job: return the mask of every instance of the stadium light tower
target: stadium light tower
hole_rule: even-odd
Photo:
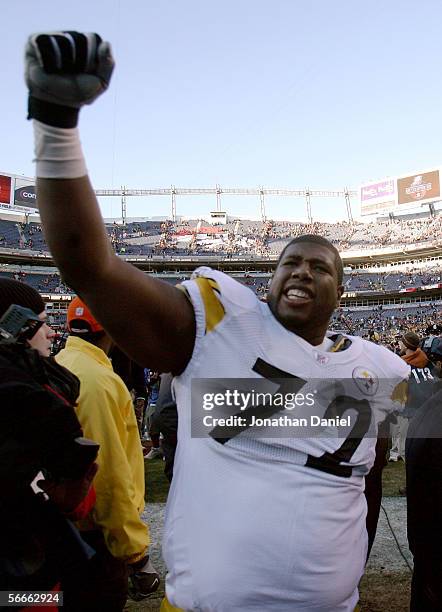
[[[308,187],[305,191],[306,200],[307,208],[307,213],[308,221],[310,225],[313,223],[311,205],[311,193],[309,188]]]
[[[260,209],[262,222],[265,223],[266,221],[266,217],[265,204],[264,189],[262,185],[260,188],[259,186],[260,204]]]
[[[346,206],[347,211],[348,219],[351,224],[353,224],[353,219],[351,206],[350,195],[348,188],[346,187],[344,191]]]
[[[127,213],[126,202],[126,187],[122,185],[121,190],[121,211],[122,225],[125,226],[126,224],[126,217]]]
[[[217,212],[221,212],[221,196],[222,190],[219,184],[217,184],[216,187],[216,208]]]
[[[436,215],[436,213],[434,204],[435,204],[434,202],[430,202],[429,205],[429,209],[430,215],[433,219]]]
[[[174,185],[171,185],[171,211],[172,221],[176,223],[176,189]]]

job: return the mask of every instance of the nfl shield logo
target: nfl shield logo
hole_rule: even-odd
[[[328,363],[329,359],[329,357],[325,355],[318,352],[314,352],[315,358],[318,364],[322,366],[324,366]]]

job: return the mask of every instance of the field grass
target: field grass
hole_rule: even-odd
[[[409,612],[411,577],[411,572],[399,572],[401,573],[383,571],[385,572],[367,572],[364,576],[359,586],[360,596],[360,600],[359,604],[361,612]]]
[[[155,458],[151,460],[145,460],[145,487],[146,493],[145,498],[147,503],[162,503],[166,502],[169,488],[169,482],[164,474],[164,461],[160,458]]]
[[[124,610],[129,612],[158,612],[164,595],[164,585],[162,584],[157,592],[149,598],[143,601],[139,602],[135,602],[129,599],[124,609]]]
[[[364,576],[359,586],[360,596],[359,607],[361,612],[408,612],[409,608],[411,576],[408,572],[399,573],[389,572],[367,572]],[[158,612],[160,608],[161,603],[164,593],[164,585],[162,584],[159,591],[152,597],[142,602],[133,602],[129,600],[125,609],[129,612]]]
[[[394,497],[404,495],[399,492],[400,489],[404,489],[406,484],[405,475],[405,465],[403,461],[396,462],[389,462],[383,471],[383,496],[388,497]]]

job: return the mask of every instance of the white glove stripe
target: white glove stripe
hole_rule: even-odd
[[[65,33],[65,38],[70,42],[72,50],[72,62],[75,67],[76,59],[76,47],[75,42],[73,38],[70,33]]]
[[[96,63],[96,38],[94,33],[86,33],[84,34],[87,39],[87,60],[85,70],[87,72],[91,72],[94,67]]]
[[[50,37],[49,35],[49,39],[53,48],[56,62],[56,66],[58,70],[61,70],[62,66],[62,60],[60,50],[57,42],[55,38],[51,35]]]
[[[34,52],[41,67],[43,67],[43,60],[38,46],[36,42],[36,38],[40,35],[38,34],[31,36],[30,41],[31,45]]]

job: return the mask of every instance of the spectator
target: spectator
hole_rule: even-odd
[[[67,518],[85,517],[94,503],[94,491],[90,486],[97,469],[92,455],[95,445],[83,446],[83,433],[74,410],[79,388],[78,379],[49,359],[52,331],[46,323],[45,306],[39,294],[30,285],[10,279],[0,278],[0,320],[12,304],[29,309],[33,318],[26,321],[15,337],[15,342],[2,343],[6,335],[0,334],[0,485],[2,492],[0,499],[0,590],[48,591],[57,588],[57,584],[86,566],[94,552],[81,538]]]
[[[437,377],[436,369],[425,354],[420,347],[420,338],[415,332],[406,332],[402,337],[400,341],[400,346],[402,358],[411,368],[411,375],[409,381],[407,405],[402,415],[397,416],[397,423],[391,426],[392,445],[390,453],[389,461],[405,460],[405,444],[409,422],[409,419],[413,417],[429,396],[433,393],[434,381]]]
[[[442,504],[441,486],[442,480],[442,413],[441,409],[442,397],[441,383],[437,382],[438,392],[431,396],[410,422],[406,446],[407,504],[407,531],[410,550],[413,554],[414,564],[411,592],[410,612],[439,612],[442,608],[442,528],[441,524]]]
[[[171,374],[162,374],[161,379],[159,394],[151,422],[150,435],[152,442],[152,448],[145,458],[149,460],[162,455],[164,459],[165,464],[164,473],[171,482],[173,474],[173,468],[177,443],[178,416],[176,403],[172,395],[171,387],[173,378]],[[160,432],[163,436],[162,444],[160,449]]]
[[[87,570],[62,586],[64,591],[70,594],[71,602],[77,597],[72,610],[104,609],[108,611],[119,611],[123,609],[127,598],[128,572],[131,576],[133,595],[137,598],[146,597],[158,588],[159,578],[150,561],[147,552],[149,541],[147,528],[140,516],[144,506],[144,465],[136,420],[131,397],[122,379],[113,371],[111,363],[107,356],[114,343],[93,317],[84,303],[77,296],[69,305],[67,318],[70,335],[63,350],[56,357],[57,361],[78,376],[81,386],[77,409],[77,414],[86,434],[101,444],[97,460],[100,470],[95,483],[97,497],[96,504],[88,520],[79,526],[83,538],[95,549],[97,553]]]
[[[420,347],[421,341],[418,335],[413,332],[407,332],[403,336],[400,342],[400,346],[403,360],[411,367],[411,375],[409,381],[408,395],[407,404],[403,416],[409,419],[413,418],[420,408],[430,396],[434,393],[435,383],[439,377],[439,370]]]

